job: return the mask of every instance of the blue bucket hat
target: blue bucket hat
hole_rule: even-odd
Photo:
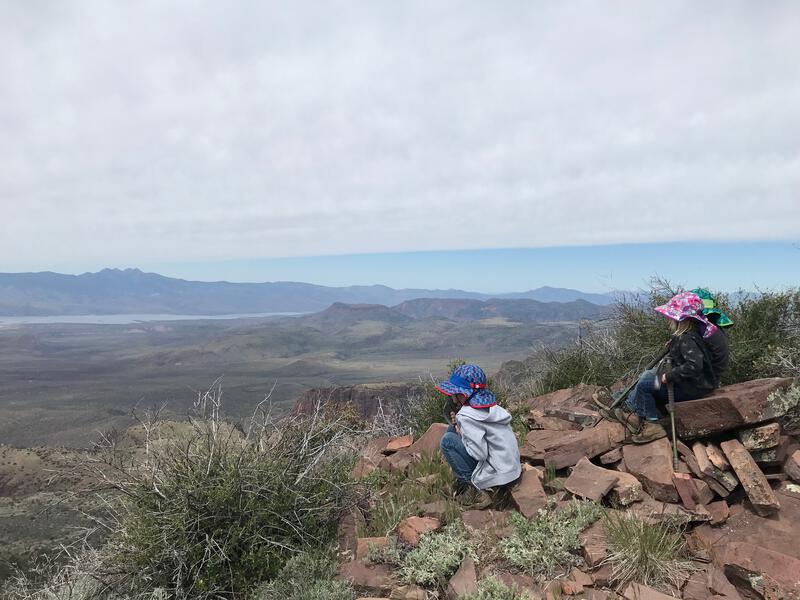
[[[488,408],[497,404],[495,395],[487,389],[487,378],[485,373],[479,366],[472,364],[465,364],[456,368],[448,380],[439,383],[435,388],[442,393],[449,396],[460,394],[466,395],[468,403],[472,408]]]

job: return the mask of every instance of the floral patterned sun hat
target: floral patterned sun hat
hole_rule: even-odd
[[[683,292],[676,295],[666,304],[656,307],[655,310],[666,317],[678,322],[691,318],[697,320],[705,326],[703,337],[707,337],[714,333],[717,328],[708,320],[703,311],[705,307],[702,299],[696,294],[692,292]]]

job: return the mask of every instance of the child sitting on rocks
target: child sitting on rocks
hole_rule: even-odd
[[[478,508],[487,508],[491,503],[491,498],[484,490],[508,484],[516,480],[521,474],[519,449],[515,435],[510,425],[512,418],[510,413],[496,403],[496,397],[487,388],[487,378],[484,371],[477,365],[465,364],[456,368],[448,381],[441,382],[436,386],[439,391],[450,397],[460,406],[440,444],[442,453],[452,469],[456,478],[455,497],[460,503]]]
[[[667,356],[656,369],[645,371],[625,402],[625,406],[611,410],[611,400],[594,399],[604,417],[616,420],[625,425],[633,435],[631,439],[634,443],[645,443],[665,437],[667,433],[662,425],[658,423],[660,417],[657,404],[666,402],[668,385],[673,385],[676,402],[700,398],[712,392],[718,386],[718,379],[715,375],[708,345],[705,340],[718,330],[703,314],[704,304],[700,297],[691,291],[675,295],[667,304],[654,309],[669,319],[673,332]]]

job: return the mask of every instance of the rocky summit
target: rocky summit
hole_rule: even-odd
[[[376,438],[366,443],[353,475],[394,480],[368,506],[347,516],[340,525],[341,578],[349,581],[367,598],[524,598],[553,600],[557,598],[652,600],[679,598],[687,600],[800,600],[800,440],[783,426],[787,404],[778,400],[793,380],[772,378],[723,387],[706,398],[677,404],[678,460],[674,465],[670,436],[637,446],[623,425],[600,418],[590,400],[598,388],[583,385],[528,399],[518,411],[528,428],[519,432],[523,475],[507,489],[495,492],[491,509],[477,510],[455,504],[445,491],[435,492],[450,473],[437,448],[446,426],[435,423],[418,441],[405,436]],[[636,558],[625,559],[625,544],[648,536],[648,529],[665,533],[658,543],[682,548],[678,575],[641,581],[626,570]],[[417,555],[435,557],[434,546],[452,542],[449,567],[427,578],[423,568],[408,566]],[[562,541],[559,526],[566,523],[577,530],[574,546],[566,547],[551,571],[534,565]],[[397,520],[385,520],[389,499],[397,495],[392,485],[404,487],[403,498],[420,498],[403,512],[394,504]],[[495,585],[518,595],[489,595]],[[535,552],[538,529],[549,532]],[[582,520],[585,511],[600,510],[591,519]]]

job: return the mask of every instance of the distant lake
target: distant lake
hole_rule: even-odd
[[[144,322],[167,321],[214,320],[274,317],[287,316],[297,316],[305,313],[287,312],[276,312],[274,313],[259,313],[212,315],[186,315],[164,314],[131,314],[109,315],[75,315],[53,316],[0,316],[0,326],[7,325],[30,324],[95,324],[124,325]]]

